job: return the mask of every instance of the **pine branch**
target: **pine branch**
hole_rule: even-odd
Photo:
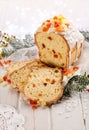
[[[31,35],[27,34],[29,35],[25,35],[25,39],[23,39],[24,47],[27,47],[25,48],[30,47],[34,45],[33,37],[32,39]]]
[[[87,74],[86,76],[86,72],[84,75],[77,75],[72,77],[65,86],[64,93],[63,95],[66,96],[72,96],[70,95],[74,92],[81,92],[86,90],[87,85],[89,85],[89,77]]]
[[[15,51],[13,50],[9,50],[3,49],[1,56],[4,57],[6,57],[10,55]]]
[[[17,39],[11,38],[9,42],[9,44],[14,48],[12,49],[16,50],[20,49],[24,47],[23,45],[23,41],[22,43],[20,39]]]
[[[84,36],[86,41],[89,42],[89,31],[80,31],[83,35]]]
[[[5,33],[1,33],[0,38],[1,38],[0,45],[1,45],[0,48],[2,52],[2,54],[0,54],[1,55],[3,56],[1,57],[9,56],[10,55],[19,49],[26,48],[30,48],[28,47],[34,46],[34,42],[33,39],[30,34],[25,35],[25,38],[21,40],[22,39],[19,39],[14,36],[9,36],[9,35]]]

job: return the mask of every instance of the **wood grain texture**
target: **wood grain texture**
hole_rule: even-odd
[[[73,98],[67,99],[63,101],[59,104],[52,106],[52,126],[53,130],[62,130],[60,129],[65,130],[85,130],[85,126],[84,125],[82,112],[80,99],[78,95],[74,95],[76,96],[71,97]]]
[[[25,125],[24,126],[26,130],[34,130],[34,123],[35,121],[34,116],[34,112],[30,105],[25,102],[22,97],[22,95],[19,95],[18,104],[18,109],[17,107],[18,112],[24,116],[25,118]]]
[[[89,93],[87,92],[88,93],[85,92],[81,94],[81,104],[83,111],[83,117],[85,125],[85,130],[89,130]]]
[[[39,108],[36,110],[34,110],[35,124],[35,130],[51,130],[51,119],[50,112],[50,108]]]

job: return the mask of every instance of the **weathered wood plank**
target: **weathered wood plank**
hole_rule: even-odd
[[[23,115],[25,118],[25,125],[24,126],[26,130],[34,130],[34,112],[29,104],[28,105],[25,101],[24,102],[22,97],[20,94],[18,101],[18,109],[19,113]]]
[[[17,108],[18,102],[18,96],[19,96],[18,92],[17,92],[13,90],[11,90],[8,88],[6,100],[6,104],[8,104],[14,106],[16,108]],[[4,92],[3,91],[3,93],[4,93]]]
[[[6,104],[6,99],[8,95],[8,89],[6,87],[2,87],[2,85],[0,85],[0,103],[4,104],[5,102]]]
[[[8,104],[14,106],[16,109],[17,105],[18,97],[18,93],[12,90],[11,91],[9,87],[3,87],[1,84],[0,86],[0,103],[3,104]]]
[[[82,103],[83,113],[84,120],[86,128],[86,130],[89,130],[89,93],[87,92],[85,92],[81,94]]]
[[[51,125],[50,120],[51,122],[50,115],[50,108],[39,108],[35,110],[34,110],[35,124],[35,130],[51,130]]]
[[[62,103],[52,106],[52,112],[51,110],[52,116],[52,130],[85,130],[85,126],[84,125],[82,111],[80,99],[78,95],[76,95],[72,97],[71,98],[61,102]]]

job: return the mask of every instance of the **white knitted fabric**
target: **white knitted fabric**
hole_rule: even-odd
[[[10,106],[11,105],[0,104],[0,130],[25,130],[23,127],[25,120],[24,122],[24,117],[22,115],[18,114],[14,107]]]

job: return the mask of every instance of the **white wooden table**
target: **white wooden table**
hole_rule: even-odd
[[[24,126],[26,130],[89,130],[89,93],[84,93],[75,95],[69,99],[66,100],[58,104],[54,105],[50,108],[44,108],[46,109],[39,108],[36,110],[32,110],[32,108],[24,102],[19,94],[13,91],[12,91],[5,87],[0,86],[0,103],[5,104],[9,104],[15,107],[19,113],[21,113],[25,118],[25,124]],[[68,10],[66,14],[61,7],[60,11],[59,8],[62,4],[64,9],[68,9],[70,10],[70,18],[73,14],[74,16],[72,21],[76,18],[78,18],[75,22],[78,27],[80,20],[82,23],[80,27],[79,25],[80,29],[82,27],[86,27],[86,29],[89,22],[89,14],[87,17],[87,21],[85,25],[85,23],[86,19],[84,22],[85,16],[85,11],[81,18],[79,17],[81,13],[76,13],[76,15],[75,16],[74,13],[75,6],[78,9],[75,5],[76,5],[74,1],[71,4],[71,0],[63,0],[64,4],[59,2],[59,7],[57,2],[56,1],[53,5],[51,1],[52,0],[47,1],[47,5],[45,4],[46,2],[40,0],[34,1],[36,0],[14,0],[16,1],[10,0],[0,0],[0,26],[1,30],[8,32],[11,34],[14,34],[18,36],[22,36],[27,33],[30,32],[33,34],[37,27],[39,23],[41,23],[43,19],[57,13],[62,12],[68,16]],[[81,6],[84,7],[88,7],[89,3],[89,1],[87,0],[85,1],[87,2],[82,1]],[[68,6],[66,5],[70,5],[70,9]],[[53,9],[54,7],[54,11],[50,11]],[[85,8],[85,9],[87,13],[87,8]],[[80,0],[77,2],[79,3],[81,1]],[[51,3],[51,8],[50,5],[50,1]],[[85,66],[85,70],[86,72],[86,68]],[[47,12],[49,11],[50,13]],[[85,57],[86,59],[86,54]]]
[[[25,124],[24,126],[26,130],[89,130],[89,93],[85,94],[85,93],[81,95],[74,95],[72,98],[65,100],[62,102],[58,104],[54,105],[50,108],[44,108],[46,109],[40,108],[34,110],[22,100],[21,96],[17,93],[8,89],[9,88],[4,88],[0,86],[0,103],[4,104],[8,104],[14,106],[17,110],[17,111],[23,115],[24,115],[25,119]]]

